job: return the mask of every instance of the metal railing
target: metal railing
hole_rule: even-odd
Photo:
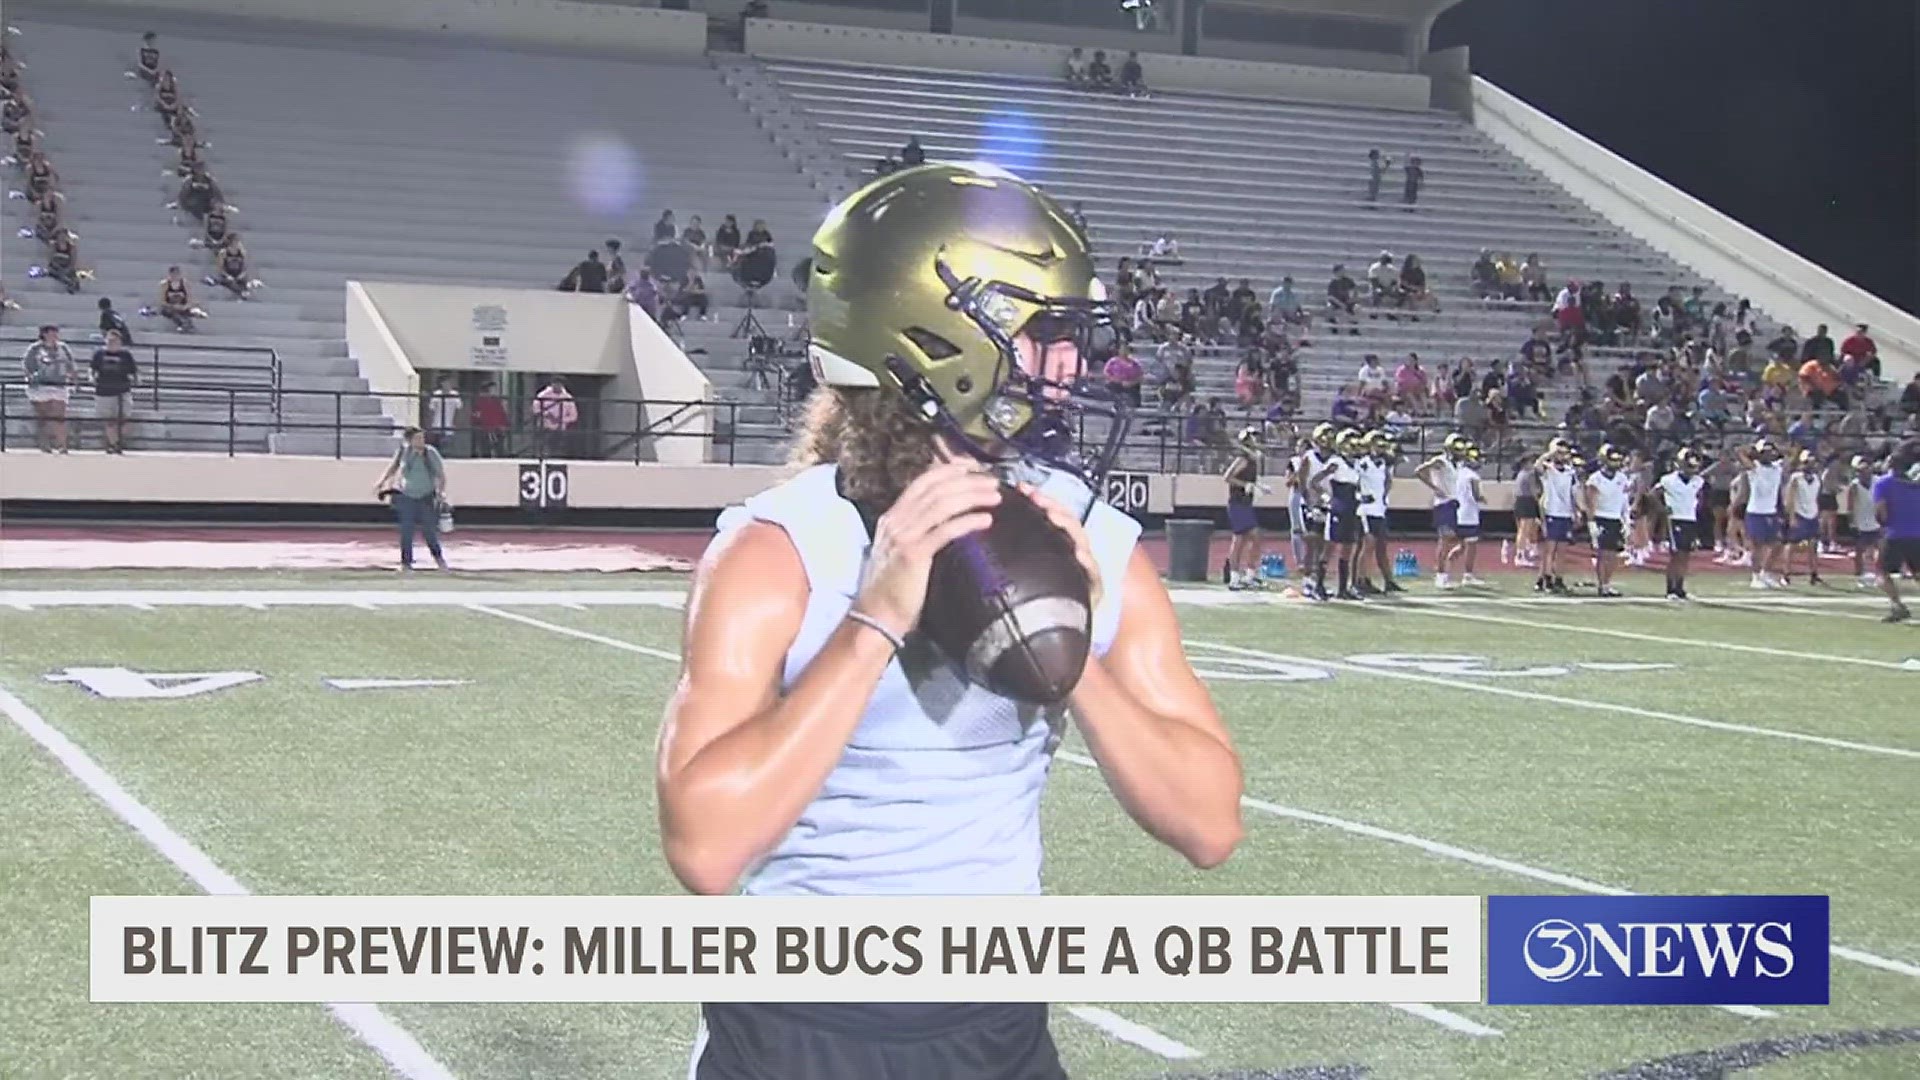
[[[454,427],[430,433],[448,456],[647,462],[666,440],[702,439],[708,462],[731,464],[782,460],[794,433],[779,423],[754,420],[781,415],[773,402],[577,398],[578,423],[562,431],[542,427],[533,399],[506,400],[507,427],[499,429],[476,427],[467,401]],[[154,420],[208,437],[169,437],[168,447],[235,455],[266,451],[266,435],[311,432],[331,434],[331,456],[341,458],[386,453],[397,433],[392,421],[379,410],[348,405],[411,395],[382,395],[351,391],[282,391],[274,396],[289,407],[251,418],[248,410],[265,408],[263,390],[170,383],[159,389],[207,394],[215,399],[197,415],[135,417],[130,442],[140,449],[139,423]],[[1164,473],[1219,471],[1224,466],[1233,433],[1250,424],[1261,426],[1269,465],[1277,465],[1323,418],[1293,418],[1263,423],[1258,417],[1232,413],[1193,424],[1193,414],[1144,410],[1130,414],[1129,436],[1121,443],[1115,468]],[[1611,435],[1588,427],[1571,432],[1549,423],[1514,423],[1479,433],[1486,479],[1508,479],[1519,463],[1542,452],[1553,437],[1567,434],[1589,454]],[[1682,444],[1717,453],[1756,437],[1742,425],[1652,435],[1640,428],[1631,432],[1635,446],[1658,457]],[[1420,459],[1438,452],[1445,437],[1459,429],[1449,421],[1424,419],[1389,427],[1406,459]],[[12,379],[0,385],[0,450],[21,441],[7,422],[36,416],[17,390],[24,384]],[[1821,435],[1818,443],[1831,455],[1875,450],[1898,437],[1887,432],[1856,436]],[[1105,422],[1082,416],[1078,436],[1083,452],[1097,452],[1105,444]],[[68,417],[84,433],[94,421],[89,414]],[[1776,435],[1784,449],[1792,440]],[[760,455],[742,448],[766,448]]]
[[[283,365],[276,349],[270,346],[228,346],[169,340],[127,346],[130,352],[147,355],[146,370],[136,390],[147,395],[154,408],[160,407],[159,392],[163,387],[204,391],[209,388],[182,378],[168,384],[167,377],[192,372],[203,378],[209,368],[234,366],[204,364],[181,359],[179,354],[208,353],[264,355],[267,360],[272,408],[277,418],[283,389]],[[0,350],[17,356],[38,340],[37,334],[17,328],[0,329]],[[88,332],[88,338],[69,340],[63,328],[62,340],[74,353],[76,361],[84,368],[92,350],[103,345],[103,338],[97,330]],[[257,393],[256,389],[234,387],[235,391]],[[176,354],[173,360],[166,359],[168,353]]]

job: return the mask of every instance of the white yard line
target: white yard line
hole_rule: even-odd
[[[506,619],[552,632],[672,662],[678,664],[680,659],[679,653],[642,645],[538,619],[515,612],[502,610],[478,604],[468,604],[469,610]]]
[[[1511,687],[1395,669],[1348,663],[1344,661],[1301,657],[1210,642],[1192,641],[1188,643],[1233,655],[1421,683],[1550,704],[1615,713],[1709,729],[1807,743],[1858,752],[1920,760],[1920,750],[1869,744],[1782,729],[1720,721],[1608,702],[1519,689]]]
[[[1473,1021],[1457,1013],[1431,1005],[1415,1003],[1392,1003],[1390,1007],[1470,1036],[1479,1037],[1499,1036],[1503,1033],[1499,1030]]]
[[[49,753],[116,816],[199,887],[210,895],[248,895],[250,890],[128,792],[85,751],[12,693],[0,688],[0,708],[17,727]],[[377,1053],[394,1073],[409,1080],[453,1080],[453,1074],[377,1006],[361,1003],[330,1003],[327,1007],[335,1020]]]
[[[1143,1025],[1136,1023],[1106,1009],[1094,1006],[1075,1005],[1064,1008],[1069,1014],[1098,1029],[1115,1039],[1169,1060],[1189,1060],[1203,1056],[1201,1052]]]
[[[1811,604],[1781,603],[1769,604],[1754,603],[1744,600],[1734,600],[1709,597],[1694,597],[1691,606],[1712,610],[1726,610],[1768,615],[1789,614],[1849,619],[1879,624],[1884,622],[1880,615],[1848,611],[1831,610]]]
[[[1531,617],[1519,618],[1453,610],[1440,610],[1426,601],[1411,601],[1398,604],[1380,604],[1378,609],[1484,623],[1584,634],[1636,641],[1838,664],[1849,664],[1896,671],[1920,671],[1920,665],[1909,667],[1903,662],[1825,653],[1819,653],[1706,639],[1692,638],[1546,621]]]

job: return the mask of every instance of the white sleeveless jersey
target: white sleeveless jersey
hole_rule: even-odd
[[[1387,496],[1390,466],[1371,457],[1362,457],[1356,466],[1359,476],[1359,488],[1361,495],[1371,497],[1370,501],[1362,501],[1359,512],[1363,517],[1384,518],[1387,512],[1386,500]]]
[[[1821,487],[1819,475],[1809,477],[1803,472],[1796,472],[1793,476],[1788,488],[1790,495],[1789,511],[1795,516],[1802,518],[1814,518],[1819,514],[1818,497]]]
[[[1330,478],[1314,479],[1334,460],[1332,455],[1324,455],[1317,449],[1311,449],[1304,456],[1304,467],[1302,479],[1306,487],[1305,495],[1306,505],[1315,508],[1325,508],[1330,500]]]
[[[1877,515],[1877,510],[1872,495],[1871,485],[1857,480],[1849,481],[1848,490],[1851,501],[1850,516],[1852,526],[1857,533],[1878,533],[1882,527]]]
[[[1677,470],[1663,476],[1659,483],[1659,490],[1663,497],[1669,518],[1679,522],[1697,522],[1701,491],[1706,483],[1703,476],[1684,477]]]
[[[1748,501],[1745,509],[1747,513],[1772,514],[1777,512],[1783,477],[1783,465],[1778,462],[1768,464],[1756,464],[1747,469],[1748,485]]]
[[[1575,514],[1574,491],[1577,475],[1573,468],[1558,466],[1551,463],[1539,471],[1543,517],[1570,518]]]
[[[1462,525],[1479,525],[1481,518],[1479,501],[1474,497],[1473,486],[1480,478],[1476,470],[1469,465],[1463,465],[1456,469],[1453,490],[1458,506],[1456,521]]]
[[[1603,471],[1597,471],[1587,478],[1587,485],[1594,491],[1593,508],[1593,517],[1621,521],[1625,519],[1632,483],[1631,477],[1626,472],[1616,472],[1610,476]]]
[[[911,634],[906,648],[885,670],[840,760],[786,837],[747,874],[742,889],[747,894],[1030,894],[1040,892],[1041,846],[1038,813],[1042,787],[1066,721],[1066,710],[1025,707],[970,684],[926,640]],[[792,687],[844,619],[858,588],[870,539],[856,506],[838,494],[834,465],[815,466],[723,513],[716,528],[720,537],[756,519],[780,526],[792,541],[806,572],[810,593],[802,623],[785,659],[782,690]],[[1105,654],[1117,631],[1124,574],[1140,530],[1136,521],[1102,501],[1093,501],[1086,527],[1105,587],[1092,621],[1094,655]],[[1084,484],[1064,474],[1050,473],[1041,488],[1071,507],[1092,499]]]
[[[1457,480],[1459,469],[1455,463],[1442,459],[1429,472],[1435,492],[1433,496],[1433,504],[1437,506],[1457,499]]]

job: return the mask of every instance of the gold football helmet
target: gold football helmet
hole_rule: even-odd
[[[974,455],[991,461],[1018,455],[1069,468],[1089,478],[1103,472],[1124,434],[1124,412],[1081,385],[1084,369],[1111,322],[1110,308],[1085,242],[1056,200],[995,165],[948,163],[905,169],[873,181],[832,209],[814,236],[807,295],[811,332],[810,358],[820,383],[846,387],[885,387],[904,393],[916,411]],[[1079,348],[1080,367],[1066,380],[1024,370],[1014,338],[1023,331],[1042,345],[1072,340]],[[1094,411],[1112,417],[1105,453],[1093,469],[1080,461],[1069,415]]]

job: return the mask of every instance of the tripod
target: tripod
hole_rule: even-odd
[[[755,313],[758,289],[754,288],[746,288],[744,292],[746,312],[733,329],[730,336],[735,339],[745,337],[750,339],[767,335],[765,327],[758,319]]]

